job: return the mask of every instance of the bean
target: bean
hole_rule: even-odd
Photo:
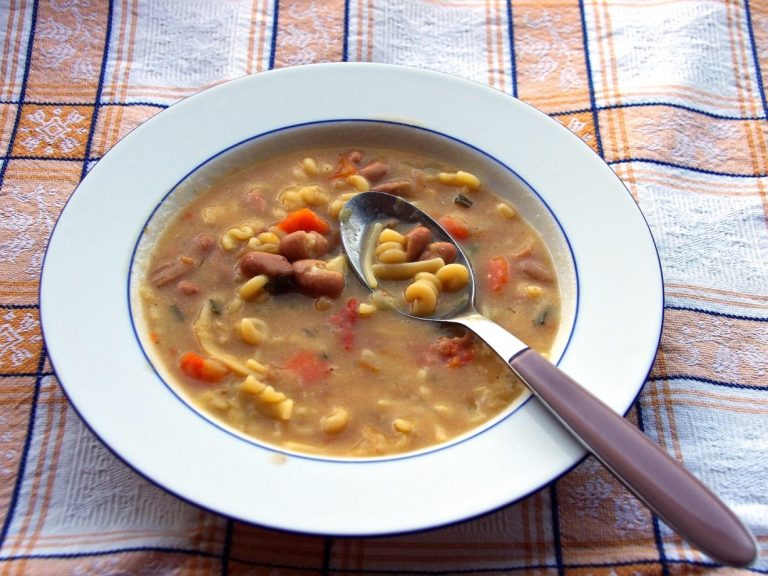
[[[519,262],[518,269],[531,278],[539,281],[546,282],[553,280],[553,275],[551,271],[538,261],[528,259]]]
[[[193,246],[198,253],[205,254],[209,252],[215,244],[215,240],[212,236],[208,234],[203,233],[198,235],[193,238]]]
[[[406,242],[406,260],[410,262],[417,261],[426,248],[432,241],[432,234],[430,230],[423,226],[416,226],[405,234]]]
[[[165,260],[157,266],[150,276],[150,282],[156,287],[162,287],[178,279],[192,269],[192,265],[185,260],[178,259]]]
[[[280,240],[279,247],[279,253],[289,261],[293,261],[307,259],[316,259],[328,253],[330,249],[330,243],[324,236],[315,231],[308,232],[299,230],[286,235]]]
[[[429,259],[437,257],[442,258],[445,262],[447,264],[453,263],[457,257],[457,249],[451,242],[433,242],[426,247],[425,251],[421,254],[420,259]]]
[[[247,191],[244,197],[244,202],[248,208],[252,210],[256,214],[263,214],[266,207],[266,201],[262,192],[257,189]]]
[[[292,265],[296,285],[306,293],[311,296],[326,296],[334,299],[339,297],[343,291],[345,282],[343,273],[326,269],[326,264],[323,260],[309,259],[294,261]]]
[[[366,165],[359,170],[359,174],[364,177],[370,182],[378,181],[386,175],[389,169],[389,165],[386,163],[381,161],[375,160]]]
[[[353,163],[357,164],[363,159],[364,153],[360,150],[351,150],[346,153],[346,157]]]
[[[395,179],[377,185],[372,188],[373,191],[385,192],[388,193],[405,196],[412,194],[414,187],[412,181],[407,179]]]
[[[198,287],[193,283],[185,280],[180,280],[176,286],[179,291],[186,295],[192,295],[196,294],[200,291]]]
[[[290,263],[284,256],[258,251],[246,253],[239,261],[239,270],[244,277],[249,278],[262,274],[272,278],[289,276],[294,272]]]

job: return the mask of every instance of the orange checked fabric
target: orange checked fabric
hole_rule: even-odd
[[[0,576],[117,574],[419,576],[520,574],[590,576],[768,574],[768,4],[764,0],[3,0],[0,4]],[[196,91],[242,76],[293,65],[342,60],[402,64],[460,75],[490,86],[542,109],[584,140],[623,180],[645,217],[656,241],[665,279],[665,322],[657,359],[628,418],[720,495],[756,535],[762,556],[746,569],[721,568],[670,531],[592,458],[525,499],[483,517],[416,534],[365,539],[294,535],[252,526],[198,508],[149,483],[106,449],[71,409],[50,365],[39,322],[38,282],[46,244],[61,209],[85,174],[119,139],[148,118]]]

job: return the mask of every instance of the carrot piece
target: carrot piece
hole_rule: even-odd
[[[330,228],[329,224],[311,210],[307,208],[302,208],[288,214],[282,221],[277,224],[279,228],[287,233],[295,232],[300,230],[308,232],[313,231],[323,234],[327,233]]]
[[[180,367],[183,373],[192,378],[206,382],[213,383],[222,380],[229,372],[228,367],[216,359],[210,358],[206,358],[193,352],[186,352],[180,359]]]
[[[464,240],[470,237],[470,232],[465,222],[459,218],[448,216],[443,216],[438,221],[441,226],[456,240]]]
[[[505,258],[500,256],[489,259],[486,269],[486,275],[490,287],[493,292],[500,292],[507,283],[509,279],[509,273],[508,264]]]
[[[311,385],[317,383],[331,373],[332,369],[331,363],[321,357],[317,354],[308,350],[304,350],[299,352],[289,360],[284,367],[288,370],[296,374],[304,385]]]
[[[339,157],[339,163],[334,173],[331,175],[331,179],[347,178],[352,175],[356,174],[358,170],[354,163],[350,159],[347,155],[343,155]]]

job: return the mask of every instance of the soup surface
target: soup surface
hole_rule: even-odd
[[[538,234],[518,215],[516,209],[482,184],[482,174],[471,174],[433,158],[393,149],[318,148],[258,162],[231,172],[204,188],[167,223],[150,255],[139,290],[152,353],[172,376],[173,384],[196,408],[244,435],[277,447],[310,454],[369,457],[416,450],[451,440],[494,417],[522,394],[522,387],[502,361],[472,334],[402,317],[391,308],[395,290],[405,290],[412,279],[372,293],[348,270],[338,237],[338,220],[344,217],[344,202],[361,191],[381,190],[405,197],[438,220],[461,245],[476,271],[478,308],[539,352],[548,354],[560,322],[560,295],[551,256]],[[417,255],[409,254],[409,260],[451,262],[443,247],[426,240]],[[414,241],[404,229],[401,235],[387,233],[379,243],[399,242],[405,252]]]

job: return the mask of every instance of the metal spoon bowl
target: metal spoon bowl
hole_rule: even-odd
[[[471,263],[457,242],[435,221],[415,206],[397,196],[379,192],[366,192],[355,196],[347,202],[340,217],[341,239],[351,267],[366,286],[373,288],[364,266],[365,252],[371,227],[375,222],[391,220],[422,225],[430,229],[436,239],[453,243],[457,249],[457,262],[465,265],[470,273],[468,296],[459,306],[428,317],[413,316],[400,307],[397,312],[422,321],[457,324],[472,331],[488,345],[585,448],[597,457],[619,480],[681,536],[718,562],[735,566],[747,566],[755,560],[757,553],[755,540],[749,531],[725,504],[697,479],[635,427],[592,394],[505,329],[478,312],[475,306],[475,279]]]

